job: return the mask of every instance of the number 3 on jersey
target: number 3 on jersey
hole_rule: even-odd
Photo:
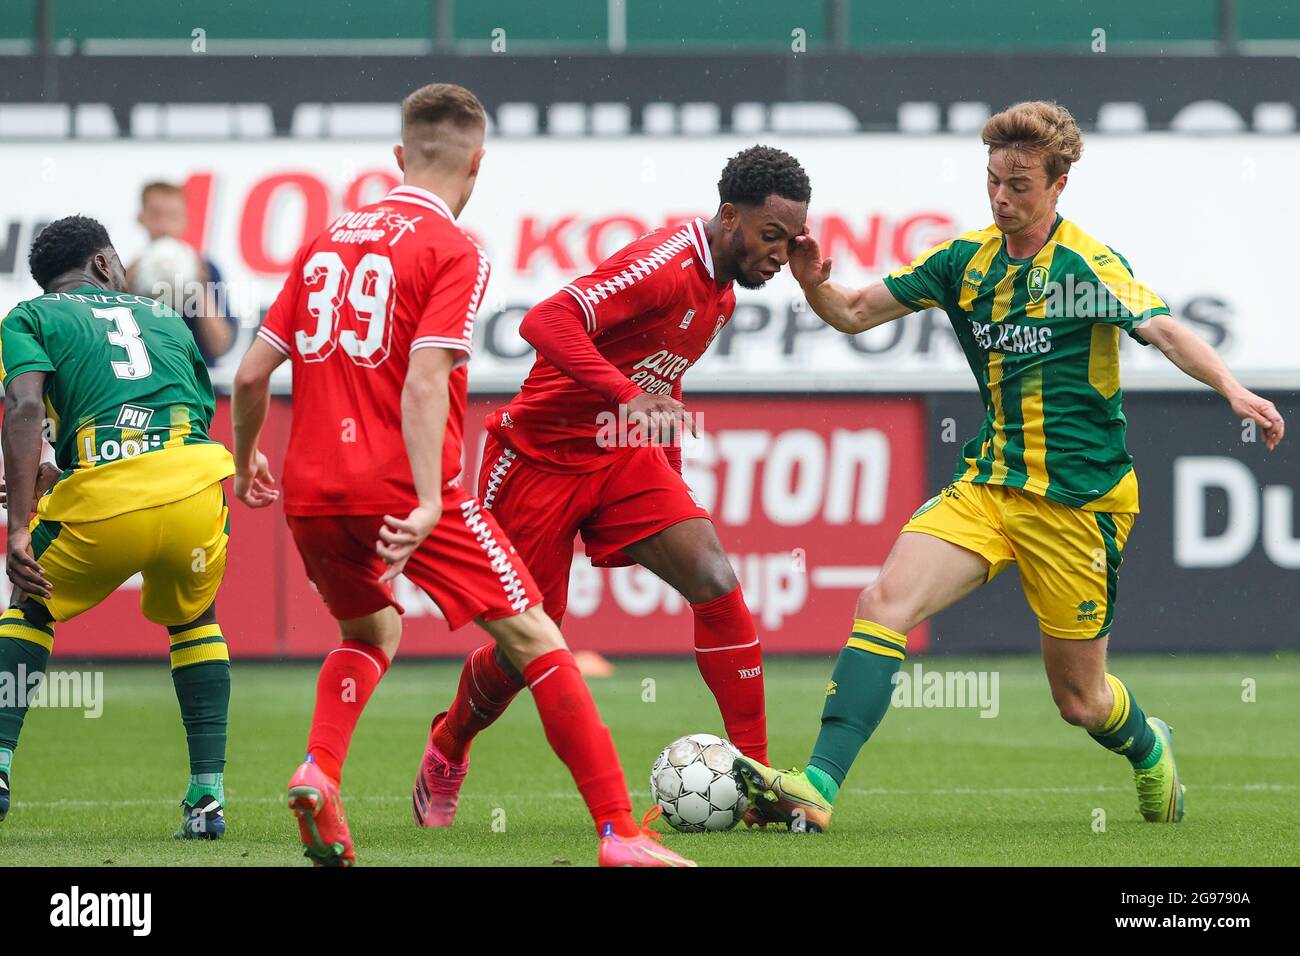
[[[332,251],[317,251],[305,262],[302,279],[309,290],[306,307],[317,323],[311,334],[301,331],[295,332],[295,345],[305,362],[323,362],[339,345],[356,365],[375,368],[387,358],[390,347],[393,269],[390,259],[377,253],[368,253],[361,258],[351,274],[338,254]],[[359,332],[364,321],[364,335]]]
[[[120,379],[133,380],[142,379],[152,374],[152,364],[144,344],[140,336],[140,329],[130,309],[124,307],[92,308],[92,313],[96,318],[105,319],[114,325],[107,335],[110,344],[126,349],[127,361],[112,361],[110,364],[115,376]]]

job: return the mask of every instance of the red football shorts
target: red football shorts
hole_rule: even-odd
[[[541,601],[536,584],[498,524],[462,487],[444,491],[442,516],[435,528],[409,559],[403,574],[435,602],[453,630],[479,617],[490,620],[516,615]],[[378,582],[387,566],[375,551],[383,516],[328,516],[288,516],[287,520],[309,577],[336,619],[345,620],[366,616],[390,605],[403,613],[389,585]]]
[[[480,501],[506,531],[541,589],[546,613],[559,622],[566,607],[575,536],[580,534],[592,564],[601,568],[634,565],[620,550],[682,521],[695,518],[711,519],[660,447],[648,446],[621,450],[616,462],[592,472],[566,473],[542,470],[489,434],[479,475]]]

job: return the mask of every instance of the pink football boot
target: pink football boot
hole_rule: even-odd
[[[642,821],[641,833],[634,837],[619,837],[612,831],[612,825],[607,825],[601,836],[597,864],[602,867],[696,867],[696,863],[662,846],[659,834],[649,828],[649,824],[660,815],[661,809],[656,805],[647,812]]]
[[[302,842],[306,849],[304,855],[311,859],[315,866],[351,867],[356,859],[337,784],[328,777],[309,756],[298,768],[289,782],[288,805],[297,817]]]
[[[451,762],[434,743],[433,731],[446,716],[445,712],[436,716],[432,723],[426,749],[414,783],[412,799],[413,813],[416,824],[423,828],[449,827],[454,822],[460,791],[466,777],[469,763],[468,758],[458,763]]]

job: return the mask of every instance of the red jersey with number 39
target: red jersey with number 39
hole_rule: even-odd
[[[575,381],[540,354],[516,397],[486,419],[490,433],[543,468],[560,471],[590,471],[609,465],[617,448],[601,442],[599,436],[618,412],[617,405],[642,391],[682,399],[681,375],[699,359],[733,314],[736,300],[731,282],[719,290],[704,222],[698,218],[676,228],[656,230],[628,244],[588,274],[569,283],[552,299],[576,304],[584,318],[586,331],[601,356],[628,378],[627,387],[614,402]]]
[[[417,502],[402,429],[401,396],[412,352],[424,348],[445,348],[457,353],[449,389],[450,406],[442,454],[443,486],[458,481],[473,321],[489,279],[489,264],[482,250],[456,223],[446,203],[430,191],[401,185],[378,202],[341,216],[299,251],[284,285],[257,336],[293,360],[293,420],[282,482],[287,515],[359,515],[392,513],[404,516]]]

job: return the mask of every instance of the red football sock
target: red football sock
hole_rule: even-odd
[[[389,666],[389,659],[382,651],[362,641],[346,640],[326,656],[318,677],[316,702],[308,744],[308,753],[325,774],[337,782],[341,776],[341,771],[356,724],[367,702]]]
[[[456,696],[443,720],[434,723],[432,737],[435,744],[450,761],[458,763],[464,760],[475,736],[495,721],[505,710],[523,685],[517,682],[502,666],[497,657],[495,644],[490,643],[480,647],[470,654],[463,668]]]
[[[767,741],[761,647],[754,622],[744,601],[741,588],[737,587],[727,594],[704,603],[691,605],[695,620],[695,647],[697,664],[704,680],[716,699],[729,739],[744,755],[767,764]]]
[[[569,651],[562,648],[539,656],[524,668],[524,678],[534,697],[547,738],[554,751],[569,769],[596,823],[598,834],[603,834],[608,826],[619,836],[633,836],[641,832],[631,814],[631,803],[621,766],[608,729],[602,722],[590,694]]]

